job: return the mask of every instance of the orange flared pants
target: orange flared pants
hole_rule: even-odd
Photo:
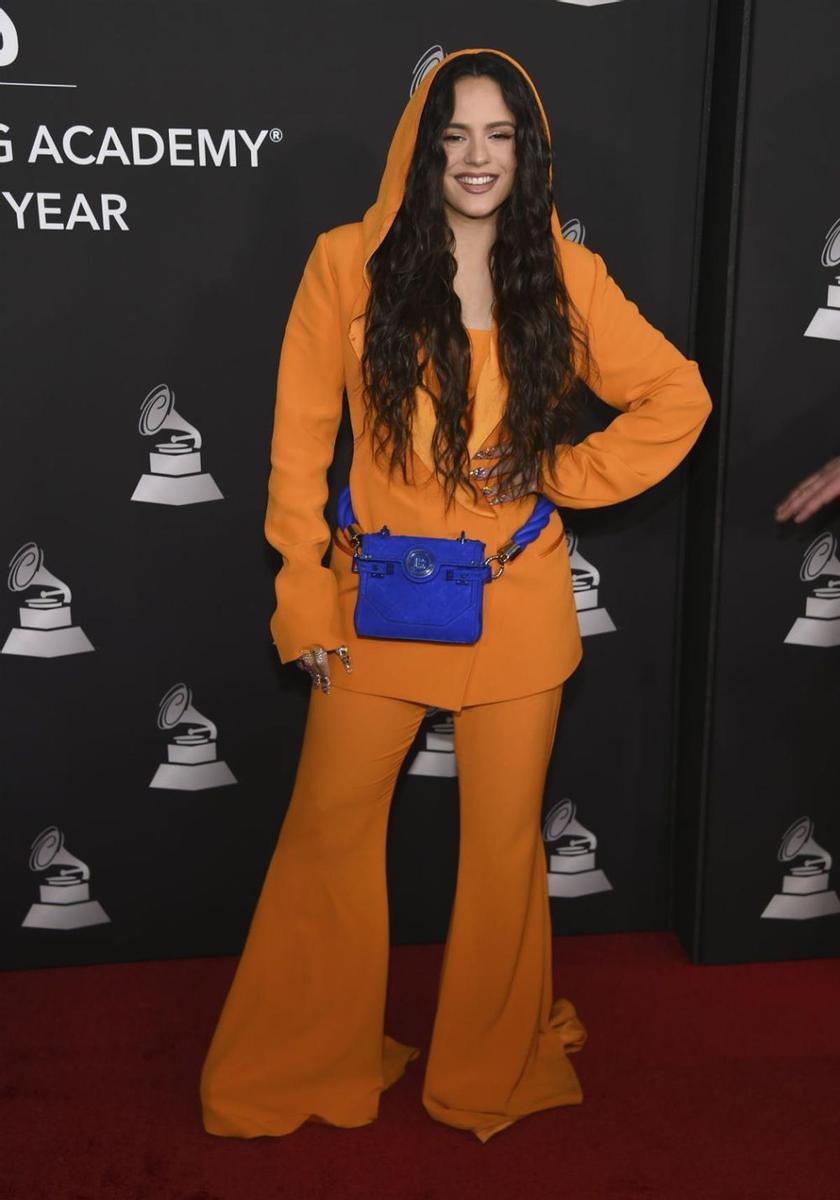
[[[381,1092],[397,1081],[421,1049],[399,1042],[383,1031],[390,940],[385,858],[387,825],[396,777],[427,708],[421,703],[345,690],[334,684],[330,696],[313,689],[290,804],[260,893],[243,950],[201,1071],[200,1092],[205,1130],[215,1135],[242,1137],[289,1134],[307,1120],[352,1128],[377,1119]],[[422,1102],[431,1118],[474,1133],[483,1142],[529,1112],[582,1101],[581,1085],[567,1055],[583,1047],[587,1034],[568,998],[553,1000],[551,930],[541,818],[544,783],[561,701],[562,685],[515,699],[464,707],[453,715],[460,804],[460,845],[456,892],[443,957],[436,1012],[425,1069]]]

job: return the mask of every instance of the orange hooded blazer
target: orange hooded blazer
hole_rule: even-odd
[[[275,581],[276,605],[269,627],[282,663],[290,663],[312,644],[349,646],[354,670],[348,675],[335,656],[331,657],[332,686],[405,699],[456,711],[465,705],[502,700],[546,689],[564,681],[580,662],[582,651],[563,524],[556,510],[538,537],[485,588],[483,632],[477,643],[466,645],[357,637],[352,619],[359,579],[351,570],[352,548],[340,533],[333,537],[323,512],[328,498],[326,471],[332,462],[345,389],[355,445],[349,479],[355,515],[362,531],[377,531],[386,523],[393,534],[477,538],[494,553],[529,516],[536,499],[534,493],[495,505],[460,486],[458,503],[445,515],[442,486],[435,475],[430,445],[436,419],[432,400],[421,390],[417,391],[408,483],[375,463],[368,435],[362,436],[364,409],[360,359],[369,286],[367,262],[384,238],[400,206],[422,108],[439,63],[424,78],[407,103],[392,140],[376,200],[360,222],[338,226],[318,236],[293,301],[280,353],[264,535],[284,559]],[[546,483],[542,492],[561,507],[586,508],[612,504],[638,494],[664,478],[689,452],[710,412],[711,401],[698,368],[641,315],[636,305],[625,297],[597,253],[563,238],[556,210],[552,209],[552,229],[570,299],[585,321],[597,379],[582,378],[600,398],[620,412],[605,430],[555,450],[560,489]],[[469,453],[495,444],[507,390],[498,363],[498,331],[494,322],[487,357],[476,385]],[[548,135],[548,124],[537,90],[519,63],[505,54],[531,86]],[[332,541],[328,565],[321,562]]]

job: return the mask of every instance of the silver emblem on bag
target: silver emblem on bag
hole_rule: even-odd
[[[433,554],[424,547],[414,547],[407,552],[404,559],[405,568],[407,573],[414,578],[425,578],[433,573],[435,566],[435,559]]]

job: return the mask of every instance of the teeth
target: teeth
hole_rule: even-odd
[[[479,176],[467,176],[463,175],[458,177],[461,181],[469,184],[478,185],[491,182],[495,177],[491,175]]]

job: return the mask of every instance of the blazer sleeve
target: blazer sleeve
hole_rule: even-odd
[[[560,507],[587,508],[615,503],[637,495],[663,479],[682,461],[697,439],[713,405],[696,362],[685,357],[660,331],[650,324],[610,276],[602,257],[593,253],[594,280],[586,324],[595,376],[584,380],[593,392],[619,412],[606,429],[591,434],[575,445],[559,445],[554,453],[559,486],[553,484],[543,455],[544,482],[541,490]]]
[[[338,289],[327,251],[326,235],[321,233],[311,251],[290,310],[279,356],[267,506],[263,531],[269,543],[282,555],[283,563],[275,579],[276,607],[270,620],[271,635],[283,664],[293,660],[316,642],[331,650],[342,643],[344,637],[340,621],[336,577],[329,567],[321,565],[332,534],[323,513],[328,496],[327,469],[333,460],[342,411],[344,375]]]

